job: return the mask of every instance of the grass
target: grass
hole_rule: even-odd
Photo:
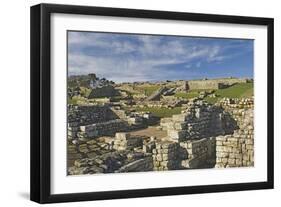
[[[77,105],[78,99],[74,98],[68,98],[68,104],[70,104]]]
[[[160,89],[160,86],[156,85],[145,85],[141,86],[138,86],[134,89],[137,90],[145,94],[145,95],[149,96],[154,92],[159,89]]]
[[[207,102],[211,104],[215,104],[220,98],[218,97],[206,97],[203,99],[207,101]]]
[[[193,89],[195,90],[191,90],[185,93],[186,92],[179,92],[174,95],[176,97],[188,99],[194,98],[199,96],[200,92],[204,91],[209,92],[214,90],[197,89]]]
[[[121,100],[122,100],[123,97],[121,96],[113,96],[115,97],[111,97],[111,101],[113,102],[117,102]]]
[[[215,93],[218,96],[216,97],[207,97],[204,99],[208,102],[213,104],[220,100],[222,98],[249,98],[253,96],[253,83],[238,83],[240,84],[236,84],[228,88],[216,90]]]
[[[71,104],[76,105],[80,103],[78,102],[82,103],[80,102],[86,102],[84,101],[89,100],[84,97],[78,96],[73,96],[72,98],[68,97],[68,104]]]
[[[238,83],[240,84],[236,84],[228,88],[224,89],[220,89],[215,92],[215,94],[221,97],[234,98],[247,98],[253,96],[253,83]]]
[[[153,107],[146,107],[144,108],[136,108],[135,107],[136,111],[150,112],[155,116],[160,117],[158,118],[170,117],[175,114],[180,114],[181,112],[181,107],[175,107],[171,109],[167,108]]]
[[[174,95],[175,97],[189,99],[197,97],[199,95],[197,91],[191,91],[187,93],[181,92],[177,93]]]
[[[80,91],[81,95],[81,96],[86,97],[88,97],[90,95],[91,91],[91,89],[84,87],[80,87],[81,93]]]

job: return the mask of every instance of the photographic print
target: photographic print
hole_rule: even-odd
[[[253,121],[254,95],[253,53],[254,41],[250,39],[237,39],[202,37],[140,34],[110,33],[104,32],[67,31],[67,38],[67,149],[67,175],[74,175],[104,173],[115,173],[213,168],[246,167],[254,167],[254,125]]]
[[[39,4],[31,7],[30,37],[31,41],[31,70],[30,77],[31,81],[30,182],[30,200],[40,203],[47,203],[129,198],[249,190],[274,188],[274,115],[273,99],[274,95],[274,18],[165,11],[50,4]]]

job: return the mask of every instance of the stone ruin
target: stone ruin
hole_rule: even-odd
[[[80,106],[68,105],[68,137],[70,140],[81,139],[88,139],[100,136],[109,135],[114,135],[118,131],[122,131],[126,130],[127,126],[127,122],[121,119],[107,106],[98,106],[100,105],[92,106]]]
[[[230,113],[237,123],[238,127],[233,133],[223,136],[216,136],[216,166],[214,167],[220,168],[231,167],[254,166],[254,110],[253,112],[254,104],[253,99],[225,99],[220,102],[220,104],[223,108]]]
[[[169,88],[164,87],[160,87],[159,89],[154,92],[149,96],[147,97],[145,101],[150,101],[151,103],[151,101],[155,102],[156,101],[161,101],[159,100],[166,97],[164,96],[168,97],[175,94],[176,89],[175,87]]]
[[[114,136],[116,132],[129,131],[133,130],[147,127],[148,125],[155,124],[158,119],[148,112],[133,112],[129,114],[122,110],[118,107],[107,105],[88,105],[82,106],[68,105],[68,139],[71,140],[83,140],[91,139],[102,136]]]
[[[99,138],[108,140],[103,140],[105,144],[101,146],[99,140],[92,140],[87,142],[84,146],[84,150],[87,150],[87,153],[81,153],[81,149],[72,149],[72,154],[78,154],[81,156],[77,159],[72,161],[69,165],[68,172],[70,175],[102,173],[130,172],[149,171],[153,170],[153,161],[151,153],[147,153],[142,150],[145,137],[133,137],[126,133],[116,133],[115,139],[105,137]],[[81,145],[78,146],[81,148]]]
[[[107,114],[103,119],[100,117],[99,123],[108,124],[103,126],[94,133],[95,130],[90,130],[93,123],[89,123],[88,116],[96,116],[95,113],[102,113],[109,109],[102,109],[98,112],[93,109],[92,115],[76,116],[71,117],[73,121],[68,123],[73,127],[78,127],[81,131],[75,132],[79,138],[85,127],[85,133],[89,135],[90,140],[77,139],[76,143],[69,142],[68,149],[68,174],[72,175],[83,174],[103,173],[126,172],[155,171],[209,168],[246,167],[254,166],[254,150],[253,99],[229,99],[225,98],[216,105],[212,105],[200,99],[195,99],[189,102],[183,110],[181,114],[174,115],[170,118],[162,118],[160,122],[159,130],[167,131],[167,136],[160,139],[154,137],[130,135],[128,132],[129,123],[123,120],[126,115],[122,119],[114,117],[115,113],[112,117]],[[124,129],[123,127],[115,128],[110,123],[115,120],[124,121]],[[90,137],[97,134],[101,135],[97,138]],[[120,123],[114,123],[120,126]]]
[[[178,165],[181,161],[181,167],[188,168],[229,167],[254,166],[254,152],[253,148],[254,142],[253,131],[254,133],[253,120],[253,99],[224,99],[217,105],[211,105],[201,100],[197,100],[189,103],[187,109],[183,111],[180,115],[175,115],[171,118],[165,118],[161,120],[161,127],[167,130],[168,138],[173,146],[176,143],[182,149],[177,151],[181,154],[176,157],[173,152],[170,157],[174,158],[170,160],[173,162],[178,158]],[[185,148],[186,153],[182,153]],[[159,160],[156,156],[156,161],[160,161]],[[158,152],[157,156],[161,157]]]
[[[202,89],[207,90],[221,89],[226,88],[232,85],[239,83],[247,83],[252,81],[253,80],[242,78],[238,78],[228,77],[230,78],[212,79],[208,80],[208,79],[197,80],[183,81],[178,81],[178,82],[181,86],[176,90],[181,91],[198,90]]]

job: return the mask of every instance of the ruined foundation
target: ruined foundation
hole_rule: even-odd
[[[144,136],[136,136],[129,133],[131,125],[127,116],[120,117],[106,106],[92,107],[89,112],[84,113],[85,108],[72,108],[69,117],[68,133],[70,134],[68,142],[68,175],[123,172],[132,172],[174,170],[209,168],[246,167],[254,166],[254,148],[253,99],[224,99],[214,106],[200,99],[195,99],[188,102],[187,106],[183,109],[181,114],[175,115],[169,118],[161,118],[158,130],[162,130],[167,131],[167,136],[160,139],[159,138]]]

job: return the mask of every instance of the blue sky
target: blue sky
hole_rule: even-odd
[[[68,75],[74,75],[96,73],[99,78],[103,77],[116,82],[150,81],[169,80],[187,80],[207,78],[212,78],[227,77],[231,76],[253,78],[253,40],[194,37],[165,36],[157,35],[143,35],[112,33],[90,32],[80,32],[68,31]]]

